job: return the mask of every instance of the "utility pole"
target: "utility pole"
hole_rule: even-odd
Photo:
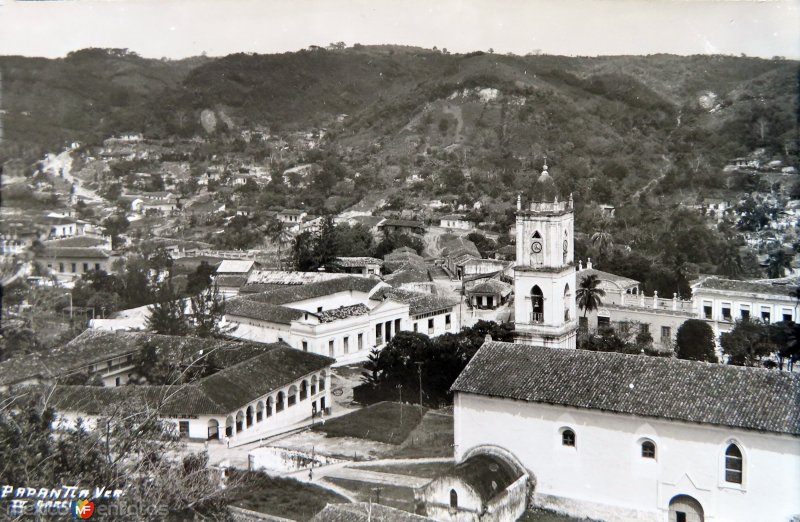
[[[397,387],[399,390],[400,411],[400,421],[401,427],[403,424],[403,410],[402,393],[402,389],[403,385],[398,383]]]
[[[416,362],[415,364],[416,364],[418,369],[419,383],[419,403],[421,407],[422,405],[422,375],[421,370],[423,363],[424,362]]]

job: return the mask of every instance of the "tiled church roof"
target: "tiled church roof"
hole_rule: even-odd
[[[633,415],[724,426],[800,436],[800,375],[782,371],[731,366],[674,359],[579,350],[557,349],[489,341],[482,346],[452,386],[453,391]]]

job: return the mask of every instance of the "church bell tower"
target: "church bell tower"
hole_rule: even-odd
[[[525,344],[558,348],[576,348],[577,323],[575,294],[576,290],[576,273],[574,263],[574,217],[572,195],[569,200],[559,202],[557,196],[553,202],[531,202],[525,209],[518,195],[516,221],[516,263],[514,269],[515,311],[515,342]]]

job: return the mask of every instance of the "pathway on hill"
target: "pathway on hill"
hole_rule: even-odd
[[[662,158],[666,164],[661,167],[660,171],[658,176],[650,181],[644,186],[638,190],[633,194],[631,198],[633,201],[637,201],[640,196],[644,193],[649,191],[665,177],[669,169],[672,165],[672,161],[665,155],[662,154]]]

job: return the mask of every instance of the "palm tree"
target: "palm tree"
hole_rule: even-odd
[[[591,238],[592,245],[596,247],[601,257],[605,257],[605,254],[613,249],[613,239],[609,230],[610,226],[610,222],[607,218],[600,222],[600,229],[592,235]]]
[[[601,298],[605,296],[605,291],[599,287],[601,281],[597,275],[593,274],[582,278],[576,293],[578,307],[584,311],[584,318],[589,311],[596,310],[603,304]]]
[[[739,248],[736,244],[728,243],[725,248],[722,260],[720,263],[719,267],[722,273],[728,278],[735,279],[741,275],[743,268]]]
[[[791,271],[791,263],[793,258],[793,254],[789,254],[782,248],[780,248],[769,254],[769,258],[767,271],[770,278],[779,278],[784,277],[786,269]]]
[[[282,271],[282,261],[281,252],[282,246],[291,240],[291,235],[286,227],[277,219],[272,219],[266,225],[266,233],[269,240],[277,245],[277,251],[279,267]]]

